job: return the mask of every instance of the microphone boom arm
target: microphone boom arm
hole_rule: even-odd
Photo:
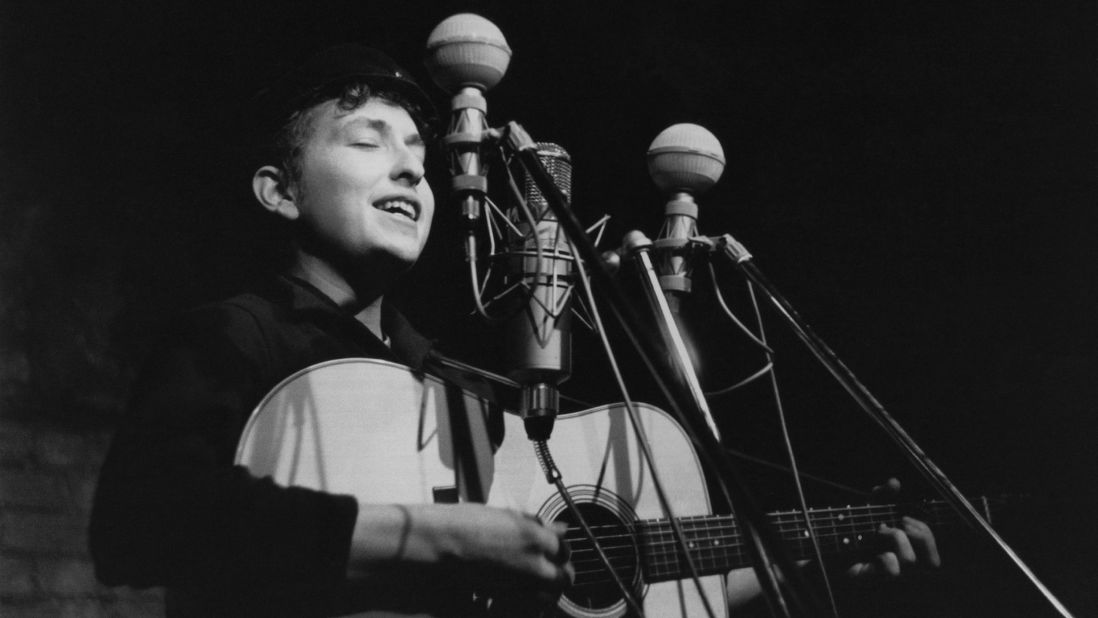
[[[714,420],[681,333],[672,314],[668,301],[664,294],[650,254],[654,243],[640,232],[632,232],[626,235],[625,243],[629,254],[638,262],[643,289],[657,321],[666,346],[672,352],[672,359],[689,391],[692,401],[704,418],[709,429],[717,440],[721,439],[719,430]]]
[[[736,265],[748,279],[765,293],[794,332],[870,418],[880,426],[912,464],[971,527],[980,531],[1002,550],[1061,616],[1071,618],[1070,612],[1036,576],[1017,554],[999,535],[937,465],[927,455],[882,405],[845,365],[834,352],[812,329],[754,263],[751,255],[745,247],[729,234],[713,238],[713,251],[719,252]]]
[[[506,127],[504,144],[518,159],[543,194],[580,258],[590,265],[590,271],[604,293],[619,323],[665,396],[672,411],[684,425],[702,456],[718,473],[728,494],[738,524],[744,532],[754,569],[772,611],[785,616],[818,614],[820,605],[770,526],[763,512],[750,494],[732,460],[702,421],[700,413],[688,415],[684,411],[693,408],[681,378],[650,337],[641,336],[640,321],[626,301],[625,295],[569,205],[567,198],[555,184],[537,156],[535,143],[521,126],[512,121]],[[778,583],[779,577],[784,581],[792,608]],[[771,565],[781,571],[779,576]]]

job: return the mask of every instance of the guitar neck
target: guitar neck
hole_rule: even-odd
[[[868,547],[880,525],[897,526],[904,510],[893,504],[883,504],[815,509],[810,509],[808,514],[822,553],[827,556],[855,552]],[[679,524],[699,575],[725,573],[733,569],[750,566],[753,560],[733,515],[678,518]],[[689,576],[689,571],[682,557],[670,520],[662,519],[639,522],[638,529],[645,580],[651,582],[674,580]],[[768,520],[785,545],[794,560],[814,558],[815,553],[803,513],[795,510],[769,513]],[[918,505],[919,517],[929,524],[937,526],[954,521],[956,517],[949,505],[942,501],[926,501]],[[980,500],[986,518],[990,520],[987,499]]]

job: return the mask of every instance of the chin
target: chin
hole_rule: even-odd
[[[402,273],[412,268],[419,258],[422,252],[420,249],[407,249],[403,250],[393,249],[393,250],[381,252],[373,252],[363,257],[363,262],[378,266],[395,273]]]

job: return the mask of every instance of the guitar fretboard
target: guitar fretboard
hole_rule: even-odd
[[[857,551],[868,546],[882,523],[893,528],[898,525],[903,512],[895,505],[866,505],[816,509],[810,509],[808,514],[822,553],[832,555]],[[678,519],[693,561],[700,575],[718,574],[737,568],[751,566],[751,557],[733,515],[687,517]],[[664,519],[638,522],[637,531],[645,580],[651,582],[674,580],[687,576],[689,571],[681,555],[670,521]],[[802,511],[782,511],[768,514],[768,519],[795,560],[813,558],[815,553]],[[918,505],[919,518],[929,524],[938,526],[956,518],[952,509],[943,501],[928,501]],[[990,519],[987,501],[982,500],[984,516]]]

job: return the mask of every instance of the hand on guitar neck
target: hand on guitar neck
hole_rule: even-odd
[[[847,569],[847,574],[855,578],[863,578],[879,576],[898,577],[903,571],[916,567],[926,567],[935,568],[940,566],[940,558],[933,533],[927,524],[908,515],[902,515],[895,527],[882,523],[877,527],[878,543],[876,548],[878,552],[872,559],[856,563]],[[882,501],[893,501],[901,488],[900,482],[894,478],[890,478],[883,484],[873,488],[873,495]]]
[[[567,532],[572,552],[570,565],[562,528],[547,527],[526,513],[536,513],[544,522],[568,521],[571,515],[554,487],[546,482],[527,441],[507,438],[485,463],[487,503],[436,504],[438,488],[453,487],[455,472],[448,439],[455,400],[441,381],[384,361],[348,359],[321,364],[286,380],[257,408],[241,439],[236,461],[277,482],[357,497],[359,507],[349,560],[352,589],[362,587],[362,610],[400,601],[421,615],[441,606],[432,595],[443,589],[456,601],[468,600],[470,590],[490,598],[497,616],[538,615],[527,607],[559,598],[558,612],[570,616],[623,616],[627,605],[584,534],[575,528]],[[613,555],[610,560],[642,601],[645,615],[691,617],[705,614],[666,513],[655,496],[653,470],[641,456],[623,406],[611,405],[561,416],[554,431],[558,462],[570,494]],[[700,465],[683,430],[669,415],[645,403],[636,407],[651,444],[703,588],[718,616],[727,616],[722,595],[734,606],[760,595],[742,535],[733,516],[712,514]],[[915,564],[937,564],[938,556],[928,527],[899,517],[895,505],[872,504],[810,509],[810,519],[825,556],[848,555],[843,569],[868,555],[878,556],[851,570],[860,581]],[[772,526],[795,559],[813,558],[801,511],[769,513]],[[506,435],[521,436],[524,429],[520,417],[505,413]],[[468,395],[458,404],[476,413],[480,400]],[[450,610],[439,615],[472,615]],[[897,489],[891,481],[883,489]]]
[[[921,520],[897,511],[895,501],[902,486],[897,479],[891,478],[872,489],[875,506],[814,510],[812,514],[813,525],[831,571],[839,570],[846,579],[863,584],[870,584],[882,578],[892,579],[915,572],[939,567],[941,562],[932,528]],[[817,568],[809,564],[814,553],[805,539],[787,538],[804,536],[803,517],[798,510],[772,516],[772,522],[787,541],[798,541],[795,546],[801,555],[797,563],[810,570],[807,575],[814,575]],[[731,571],[727,579],[727,591],[730,608],[741,607],[759,598],[761,591],[753,569],[742,568]],[[851,556],[855,556],[856,563],[850,564]]]

